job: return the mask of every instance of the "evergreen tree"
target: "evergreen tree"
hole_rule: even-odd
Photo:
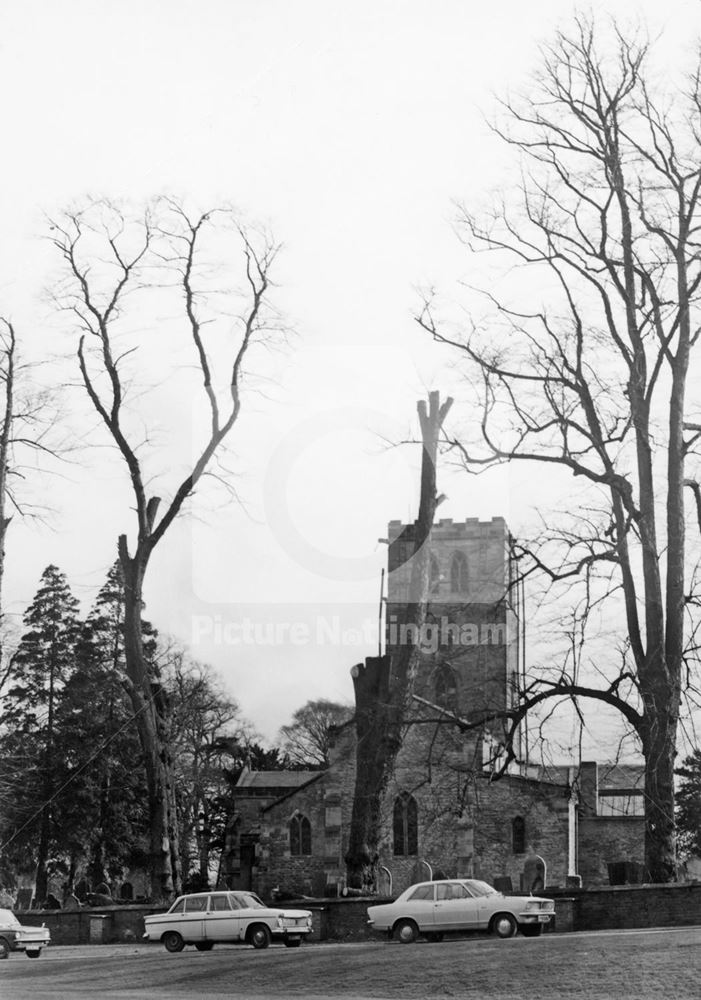
[[[66,686],[59,714],[59,745],[63,784],[67,792],[59,800],[63,846],[69,858],[68,882],[74,881],[78,862],[84,862],[88,879],[93,886],[120,878],[139,850],[141,838],[145,835],[145,784],[142,758],[131,705],[124,687],[124,592],[121,568],[114,564],[82,629],[77,649],[76,669]],[[147,646],[152,649],[154,643],[147,631]]]
[[[676,775],[682,779],[676,794],[676,809],[677,843],[680,854],[693,855],[701,858],[701,750],[697,748],[685,759],[682,766],[676,770]]]
[[[13,763],[5,778],[4,786],[6,829],[5,839],[10,856],[25,863],[29,856],[36,862],[36,897],[40,902],[46,898],[48,886],[48,864],[51,848],[55,846],[55,796],[59,787],[56,745],[56,724],[58,708],[66,685],[75,667],[75,654],[79,628],[78,603],[71,592],[64,574],[55,565],[49,565],[42,575],[38,591],[24,616],[25,630],[14,658],[12,677],[3,701],[3,723],[2,750]]]

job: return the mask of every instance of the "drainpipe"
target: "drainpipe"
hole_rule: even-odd
[[[569,797],[568,800],[568,876],[575,876],[577,873],[577,813],[576,809],[578,802],[578,798],[574,782],[574,768],[569,766],[568,771]]]

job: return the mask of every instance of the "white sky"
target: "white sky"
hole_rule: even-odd
[[[349,667],[375,650],[372,641],[315,643],[235,644],[225,642],[227,626],[244,616],[332,629],[336,612],[357,625],[375,618],[387,520],[416,516],[417,449],[386,451],[379,435],[399,440],[412,429],[416,398],[456,383],[446,363],[412,321],[417,285],[449,286],[463,273],[461,252],[451,228],[452,200],[478,201],[499,181],[507,183],[503,152],[481,121],[493,106],[493,93],[525,86],[538,58],[537,46],[572,9],[560,0],[492,2],[274,2],[147,0],[98,3],[79,0],[5,0],[0,9],[0,110],[2,145],[0,311],[12,315],[30,356],[57,351],[55,327],[41,294],[53,267],[42,216],[90,194],[141,200],[164,192],[192,196],[204,207],[232,200],[248,215],[268,221],[286,248],[278,270],[278,302],[297,332],[288,355],[274,360],[277,383],[267,400],[252,396],[233,442],[244,507],[219,508],[204,497],[164,542],[149,571],[146,612],[159,628],[191,643],[193,654],[217,667],[242,708],[267,740],[311,696],[352,700]],[[7,610],[20,616],[48,562],[61,566],[81,600],[89,603],[114,558],[116,536],[132,526],[122,471],[97,448],[50,480],[47,490],[54,511],[47,525],[13,523],[7,545]],[[441,517],[505,516],[515,530],[541,495],[535,483],[503,471],[476,481],[443,474],[440,487],[449,495]],[[701,29],[701,4],[687,0],[637,3],[593,3],[595,12],[648,16],[672,52],[686,51]],[[335,579],[321,571],[336,556]],[[308,548],[294,544],[291,522]],[[77,393],[69,405],[84,406]]]

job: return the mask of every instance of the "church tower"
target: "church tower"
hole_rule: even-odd
[[[521,643],[520,612],[509,533],[504,518],[497,517],[485,522],[472,517],[460,523],[446,518],[433,526],[430,542],[429,604],[425,629],[418,639],[422,653],[414,691],[427,701],[473,723],[488,713],[510,709],[518,696]],[[414,525],[392,520],[389,525],[388,588],[386,631],[388,653],[398,644],[415,639],[407,627],[409,587],[414,549]],[[485,723],[485,740],[500,742],[503,737],[503,721],[497,720]]]

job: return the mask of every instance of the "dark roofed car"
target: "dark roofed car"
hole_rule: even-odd
[[[42,949],[50,943],[50,931],[43,925],[39,927],[22,925],[12,911],[7,909],[0,909],[0,959],[6,959],[11,951],[25,951],[26,955],[31,958],[39,957]]]

